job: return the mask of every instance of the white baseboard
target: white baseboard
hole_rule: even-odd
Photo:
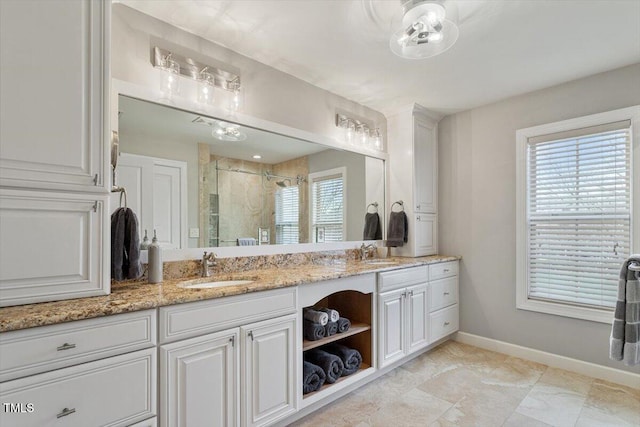
[[[544,364],[548,366],[554,367],[623,385],[634,388],[639,388],[640,380],[640,375],[630,372],[612,368],[563,356],[488,338],[463,332],[459,332],[452,337],[455,341],[489,350],[494,351]]]

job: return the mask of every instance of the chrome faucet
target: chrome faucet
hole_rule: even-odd
[[[209,268],[217,265],[216,260],[217,255],[213,252],[207,253],[205,250],[202,259],[201,277],[210,277],[211,275]]]
[[[360,248],[359,247],[361,261],[365,261],[366,260],[369,253],[372,249],[373,251],[377,250],[377,246],[374,244],[365,245],[363,242]]]

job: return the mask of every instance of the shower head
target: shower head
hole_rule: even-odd
[[[287,178],[286,179],[279,181],[276,182],[276,186],[277,185],[282,188],[289,187],[287,186],[291,185],[291,180]],[[286,181],[289,181],[289,184],[286,183]]]

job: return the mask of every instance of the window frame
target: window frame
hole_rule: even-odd
[[[309,240],[313,243],[317,243],[314,231],[314,198],[313,186],[314,182],[333,177],[339,176],[342,178],[343,186],[343,191],[342,196],[343,200],[342,231],[343,241],[347,241],[347,167],[339,167],[331,169],[308,174],[309,214]]]
[[[535,300],[529,298],[529,240],[527,219],[528,215],[528,188],[527,177],[528,173],[527,152],[527,146],[529,138],[560,132],[572,130],[625,120],[631,120],[630,138],[631,162],[630,168],[631,224],[631,232],[630,241],[632,254],[640,249],[640,183],[633,184],[640,176],[640,105],[630,107],[556,122],[522,129],[516,130],[516,309],[532,311],[610,324],[613,319],[613,309],[609,310],[572,305],[568,303]]]

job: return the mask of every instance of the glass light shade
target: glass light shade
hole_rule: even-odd
[[[206,72],[202,72],[199,74],[198,85],[198,102],[205,104],[213,104],[215,100],[215,78],[213,74]]]
[[[390,40],[390,47],[393,53],[403,58],[412,59],[422,59],[434,56],[442,53],[449,49],[458,40],[459,32],[455,19],[456,13],[450,13],[451,4],[447,3],[446,9],[442,1],[428,0],[421,2],[412,0],[404,5],[401,22],[396,25]]]
[[[370,139],[372,148],[376,149],[377,150],[382,150],[382,137],[380,132],[377,128],[373,131]]]
[[[163,62],[161,67],[159,67],[162,71],[161,81],[161,85],[160,89],[163,94],[170,99],[173,96],[179,94],[179,88],[180,66],[177,62],[169,58],[165,58]]]
[[[247,135],[240,130],[241,129],[239,125],[232,124],[224,122],[218,122],[217,126],[212,130],[212,136],[222,141],[231,141],[235,142],[239,141],[243,141],[247,139]]]
[[[231,89],[231,95],[229,99],[229,111],[234,112],[240,111],[243,107],[244,101],[244,96],[242,88],[238,83],[232,83],[230,87]]]
[[[354,143],[356,139],[356,128],[354,123],[350,121],[348,121],[345,126],[344,129],[344,137],[345,141],[349,144],[354,144]]]

